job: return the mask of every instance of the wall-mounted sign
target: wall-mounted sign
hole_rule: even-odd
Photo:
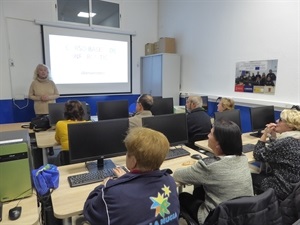
[[[277,74],[277,70],[278,60],[262,60],[258,61],[252,61],[240,62],[236,63],[235,89],[235,92],[246,92],[251,93],[270,94],[274,94],[275,90]]]

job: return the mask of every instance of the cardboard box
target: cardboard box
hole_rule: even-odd
[[[175,38],[163,37],[164,38],[160,38],[158,42],[159,51],[157,52],[162,53],[176,53],[176,51]]]
[[[145,55],[149,55],[154,54],[154,44],[152,43],[147,43],[145,46]]]
[[[159,53],[160,53],[159,48],[159,42],[155,42],[154,45],[154,54]]]

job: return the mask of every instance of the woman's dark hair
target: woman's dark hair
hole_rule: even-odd
[[[76,100],[70,100],[65,103],[65,111],[64,113],[65,119],[70,120],[75,120],[82,121],[85,114],[83,109],[82,104],[80,101]]]
[[[231,121],[220,119],[222,120],[216,120],[214,124],[214,130],[213,134],[216,139],[218,142],[222,150],[225,155],[242,155],[242,142],[241,133],[240,129],[238,125]]]

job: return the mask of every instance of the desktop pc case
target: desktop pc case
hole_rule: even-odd
[[[30,167],[28,155],[28,147],[27,143],[23,141],[19,142],[9,143],[5,143],[3,140],[0,145],[0,201],[3,202],[9,201],[22,198],[32,196],[32,184],[30,174]]]

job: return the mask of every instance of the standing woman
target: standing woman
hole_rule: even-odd
[[[50,76],[50,71],[48,67],[46,65],[42,64],[38,64],[34,72],[34,75],[33,80],[30,87],[28,97],[34,101],[34,110],[36,115],[44,115],[49,113],[48,108],[48,103],[54,103],[55,101],[59,96],[59,94],[57,88],[55,84],[51,79]]]

